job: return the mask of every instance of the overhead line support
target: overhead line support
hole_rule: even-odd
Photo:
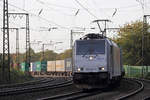
[[[8,0],[3,0],[3,59],[2,74],[2,79],[6,81],[6,82],[10,82],[10,52],[9,37],[9,24],[8,9]]]
[[[26,29],[25,27],[26,31],[26,67],[28,67],[29,69],[30,65],[31,58],[30,51],[30,35],[29,22],[29,14],[27,13],[9,13],[9,15],[17,15],[15,16],[20,15],[26,16]]]

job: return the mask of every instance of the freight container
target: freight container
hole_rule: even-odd
[[[47,61],[47,71],[50,72],[54,72],[55,70],[55,66],[56,62],[54,61]]]
[[[42,61],[41,64],[41,70],[42,72],[46,72],[47,70],[47,61]]]
[[[72,67],[71,58],[67,58],[66,60],[65,58],[65,68],[66,72],[71,71],[72,71]]]
[[[25,62],[23,63],[21,63],[21,71],[23,71],[24,73],[25,69]]]
[[[22,63],[21,64],[21,71],[26,72],[24,71],[29,71],[29,63],[28,65],[24,62]]]
[[[35,72],[36,70],[36,65],[33,61],[30,65],[31,66],[30,69],[31,72]]]
[[[57,60],[56,63],[56,71],[59,72],[64,72],[65,70],[65,60]]]
[[[36,71],[39,72],[41,71],[41,63],[42,62],[39,61],[35,62],[36,67]]]
[[[30,66],[29,71],[32,72],[33,64],[34,63],[30,63]]]

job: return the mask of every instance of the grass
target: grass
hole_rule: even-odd
[[[12,69],[11,68],[10,73],[11,84],[18,83],[22,83],[26,81],[29,81],[33,79],[32,76],[17,69]],[[4,84],[5,82],[6,81],[1,79],[3,78],[1,76],[0,78],[0,84]],[[0,70],[0,75],[2,76],[2,72]],[[6,82],[6,84],[7,84],[7,83]]]

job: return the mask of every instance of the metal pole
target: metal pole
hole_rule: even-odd
[[[104,36],[106,36],[106,22],[105,20],[105,25],[104,32]]]
[[[71,38],[70,42],[71,54],[71,59],[72,71],[73,74],[73,30],[71,30],[71,37],[69,38]]]
[[[16,59],[17,65],[18,67],[20,62],[19,61],[19,30],[20,29],[16,28]]]
[[[9,42],[9,24],[8,9],[8,0],[4,0],[3,3],[3,61],[2,72],[2,76],[3,80],[5,80],[9,82],[10,82],[10,49],[9,45],[10,47]]]
[[[143,19],[143,26],[142,39],[142,79],[144,76],[144,68],[143,70],[144,62],[144,41],[145,29],[146,16],[144,16]]]
[[[56,71],[56,53],[55,55],[55,73]],[[56,51],[56,47],[55,45],[55,49]]]
[[[43,50],[42,54],[43,62],[44,60],[44,44],[42,44],[42,52]]]
[[[149,41],[149,37],[147,33],[147,17],[150,17],[150,15],[144,15],[143,20],[143,28],[142,41],[142,57],[143,55],[142,67],[144,64],[144,55],[146,55],[146,52],[148,52],[147,49],[148,51],[148,47],[149,43],[148,45]],[[147,66],[147,65],[146,64],[146,66]],[[145,53],[145,54],[144,54],[144,53]]]
[[[26,17],[26,29],[25,27],[26,31],[26,67],[30,67],[31,56],[30,53],[30,35],[29,22],[29,14],[27,13],[9,13],[9,15],[25,15]]]
[[[26,14],[26,59],[27,67],[30,67],[30,62],[31,58],[30,53],[30,37],[29,24],[29,14]],[[28,51],[28,52],[27,53],[27,51]]]

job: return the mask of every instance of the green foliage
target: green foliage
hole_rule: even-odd
[[[147,25],[146,24],[147,28],[146,27],[144,31],[143,28],[143,22],[137,21],[135,22],[130,23],[132,24],[127,24],[123,27],[120,30],[118,36],[119,37],[113,40],[122,48],[123,54],[123,62],[124,64],[137,65],[142,65],[142,61],[144,61],[144,65],[150,65],[150,62],[148,61],[150,58],[150,44],[149,46],[150,42],[149,40],[150,38],[150,32],[149,34],[146,30],[150,27]],[[144,43],[143,47],[145,48],[143,49],[144,57],[142,60],[142,39],[143,33],[145,33],[144,36],[144,40],[143,45]]]
[[[72,57],[72,51],[73,50],[69,49],[67,50],[63,53],[60,53],[57,57],[57,59],[64,59]]]
[[[21,83],[27,81],[32,80],[32,77],[30,75],[19,70],[14,68],[11,68],[10,73],[11,82],[12,84],[15,83]],[[0,84],[2,84],[6,83],[6,80],[2,80],[2,76],[1,78],[2,74],[2,72],[0,68]]]
[[[145,78],[150,80],[150,72],[148,72],[148,73],[145,77]]]
[[[50,50],[46,50],[44,54],[44,60],[48,61],[49,60],[55,60],[57,56],[57,53],[53,52],[55,51]]]
[[[69,49],[65,51],[62,53],[58,54],[51,50],[45,50],[44,53],[44,58],[43,56],[43,52],[39,52],[35,53],[33,49],[31,47],[30,51],[31,49],[30,53],[31,57],[31,62],[42,61],[52,61],[56,59],[57,60],[59,60],[69,58],[71,57],[71,53],[73,51]],[[26,54],[24,53],[21,54],[21,52],[19,58],[20,62],[25,62],[26,56]],[[15,54],[11,54],[11,61],[12,63],[16,63],[16,55]]]
[[[32,79],[32,77],[30,75],[23,72],[19,70],[15,69],[11,69],[11,83],[19,83],[27,81]]]

